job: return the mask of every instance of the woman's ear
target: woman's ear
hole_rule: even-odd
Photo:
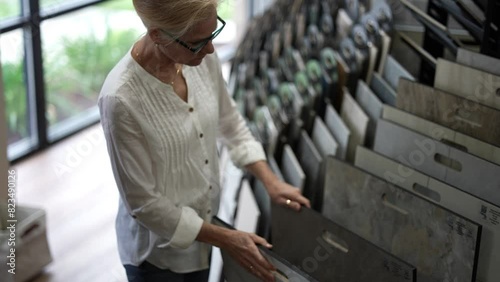
[[[148,31],[148,35],[153,42],[157,44],[160,44],[162,41],[161,32],[159,28],[153,28]]]

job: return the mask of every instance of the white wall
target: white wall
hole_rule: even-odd
[[[2,81],[3,81],[2,77],[1,62],[0,65],[0,208],[7,208],[6,202],[7,198],[7,178],[8,172],[7,172],[9,165],[7,159],[7,125],[5,115],[5,103],[3,89]],[[2,227],[6,226],[5,217],[1,216],[5,211],[0,209],[0,229],[4,229]]]

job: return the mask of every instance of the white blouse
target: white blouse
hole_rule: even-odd
[[[235,104],[228,94],[221,72],[220,62],[215,54],[207,55],[201,64],[195,67],[184,66],[182,72],[187,82],[188,96],[187,104],[177,96],[170,85],[161,82],[143,69],[128,52],[109,74],[100,93],[98,103],[108,150],[116,183],[120,193],[120,200],[116,223],[116,230],[120,257],[123,264],[139,265],[145,260],[160,268],[182,273],[197,271],[208,268],[210,245],[195,241],[204,220],[208,222],[217,214],[220,196],[218,157],[216,139],[220,136],[229,149],[232,161],[240,167],[266,158],[262,146],[253,138]]]

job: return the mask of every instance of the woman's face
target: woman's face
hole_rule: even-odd
[[[217,28],[218,22],[217,15],[215,11],[211,17],[196,24],[185,34],[178,39],[178,41],[174,41],[164,47],[165,54],[178,63],[192,66],[196,66],[200,64],[205,56],[214,52],[214,47],[211,39],[214,32]],[[198,46],[202,45],[206,44],[195,53],[187,47],[194,49]]]

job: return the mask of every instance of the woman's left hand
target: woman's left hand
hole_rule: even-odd
[[[279,180],[277,180],[270,184],[267,188],[271,199],[274,203],[288,207],[294,210],[299,211],[302,205],[306,206],[306,207],[310,208],[310,201],[302,195],[299,189],[284,182]]]

